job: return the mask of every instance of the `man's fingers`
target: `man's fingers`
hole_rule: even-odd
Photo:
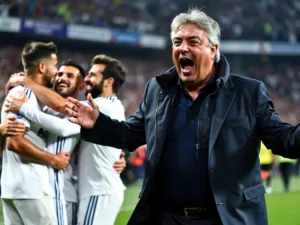
[[[77,118],[73,117],[69,117],[68,120],[73,123],[78,124],[79,124],[79,122]]]
[[[79,109],[83,104],[78,101],[78,100],[71,97],[68,97],[67,101],[68,100],[65,104],[65,106],[66,106],[71,109],[77,112],[78,111],[78,107]]]
[[[11,103],[13,100],[14,99],[10,96],[7,96],[6,100],[5,98],[5,102],[7,102]]]
[[[122,151],[120,155],[120,159],[125,157],[126,153],[125,155],[125,152]]]
[[[7,123],[8,128],[25,128],[25,124],[22,122],[14,120],[10,120],[9,118],[8,125]]]
[[[75,105],[79,103],[80,105],[80,102],[78,100],[71,97],[68,97],[67,100],[68,100],[67,103],[69,102]]]
[[[65,104],[67,110],[68,109],[72,111],[77,112],[78,110],[78,106],[77,108],[76,104],[72,103],[67,101]]]
[[[70,158],[70,156],[68,152],[62,152],[62,153],[65,157]]]
[[[15,121],[17,118],[17,116],[15,115],[10,115],[6,118],[10,121]],[[19,122],[18,121],[18,123],[19,123]]]
[[[92,96],[90,92],[87,96],[87,100],[88,100],[92,108],[94,109],[98,108],[97,104],[96,103],[92,97]]]
[[[77,117],[77,112],[75,112],[72,110],[68,108],[65,108],[65,110],[66,114],[67,114],[72,117]]]
[[[15,136],[22,135],[22,137],[25,131],[22,132],[18,131],[8,131],[7,134],[7,136]]]

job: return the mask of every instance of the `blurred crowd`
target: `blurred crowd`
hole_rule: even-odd
[[[103,27],[115,28],[131,32],[146,33],[153,33],[165,35],[169,34],[171,20],[174,16],[190,7],[195,6],[202,8],[209,15],[218,21],[222,30],[222,39],[262,40],[298,42],[300,31],[300,0],[256,0],[250,1],[228,0],[216,0],[212,1],[206,0],[201,1],[191,0],[182,1],[176,0],[154,0],[150,1],[144,0],[137,1],[131,0],[28,0],[0,0],[0,15],[7,16],[27,17],[69,23],[82,24]]]
[[[296,124],[300,121],[300,108],[299,104],[300,100],[300,66],[288,62],[288,61],[274,65],[270,63],[256,64],[246,61],[247,65],[243,67],[244,71],[233,71],[233,72],[263,80],[269,90],[276,109],[285,121]],[[134,58],[119,58],[123,63],[127,71],[126,81],[124,85],[121,89],[119,95],[126,109],[126,116],[128,116],[135,112],[139,105],[142,98],[146,82],[151,78],[167,70],[169,66],[158,61],[146,61]],[[5,46],[0,46],[0,69],[1,73],[0,86],[0,100],[1,106],[5,96],[4,87],[11,73],[22,71],[22,67],[20,55],[22,48],[10,45]],[[79,62],[84,67],[87,73],[93,55],[88,53],[72,52],[60,49],[59,54],[59,60],[62,61],[71,58]],[[83,92],[80,98],[84,98]]]

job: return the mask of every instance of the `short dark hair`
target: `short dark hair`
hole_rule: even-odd
[[[78,69],[80,74],[83,77],[81,78],[85,78],[85,74],[86,75],[84,70],[82,66],[78,63],[75,61],[71,59],[69,59],[67,60],[62,62],[61,65],[62,66],[71,66]]]
[[[25,45],[22,52],[22,63],[25,71],[29,73],[32,73],[38,65],[43,59],[49,59],[51,58],[51,54],[57,54],[57,49],[56,45],[52,42],[47,43],[41,42],[30,42]]]
[[[126,74],[122,65],[120,61],[116,59],[110,57],[103,54],[99,54],[101,55],[96,55],[93,59],[91,64],[93,65],[98,64],[102,64],[106,65],[105,69],[103,72],[103,79],[106,79],[111,77],[114,78],[113,91],[114,93],[118,93],[119,90],[123,84],[124,83]]]

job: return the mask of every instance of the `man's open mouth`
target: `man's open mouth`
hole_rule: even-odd
[[[192,60],[188,58],[181,58],[180,60],[180,64],[182,72],[185,73],[191,73],[193,68],[194,64],[193,60]]]

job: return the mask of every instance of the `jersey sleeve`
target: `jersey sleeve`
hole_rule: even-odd
[[[31,90],[25,88],[21,86],[17,86],[10,90],[7,96],[7,97],[9,96],[17,98],[21,98],[23,91],[27,96],[29,104],[33,98],[35,97]],[[23,116],[24,115],[19,114],[15,114],[11,112],[9,112],[8,114],[7,112],[7,117],[14,116],[16,116],[18,121],[23,122],[27,128],[30,128],[30,121]]]
[[[20,109],[20,113],[30,120],[36,123],[41,125],[44,129],[56,135],[60,136],[65,137],[77,134],[81,133],[80,132],[80,126],[76,124],[72,123],[67,120],[67,118],[63,119],[55,116],[53,116],[37,110],[33,110],[35,109],[31,107],[29,103],[26,103],[22,105]]]
[[[97,102],[100,112],[108,116],[112,119],[119,120],[117,121],[121,121],[125,120],[125,110],[123,106],[118,102],[116,101],[112,101],[109,99],[104,99],[102,100]]]

